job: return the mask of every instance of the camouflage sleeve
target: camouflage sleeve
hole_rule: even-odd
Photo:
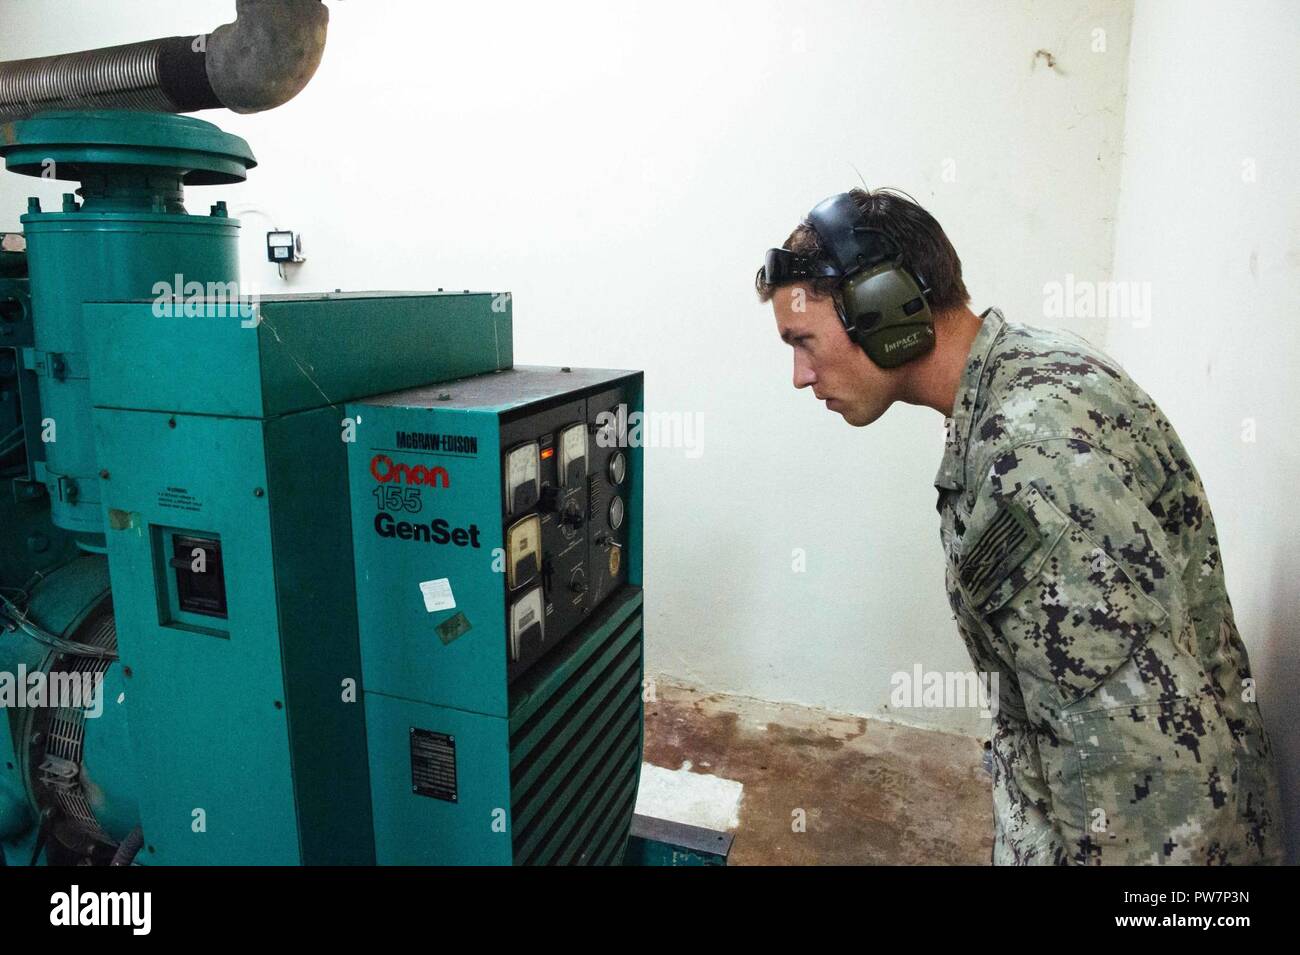
[[[1034,442],[1000,452],[989,462],[972,516],[970,545],[958,571],[962,587],[998,652],[1010,659],[1024,700],[1028,731],[1036,737],[1042,774],[1051,793],[1051,816],[1075,862],[1126,864],[1221,862],[1235,834],[1233,737],[1197,659],[1181,573],[1157,520],[1147,509],[1141,484],[1124,462],[1082,441],[1061,438]]]

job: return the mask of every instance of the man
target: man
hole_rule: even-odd
[[[975,668],[998,676],[999,698],[993,733],[994,864],[1208,864],[1279,863],[1282,856],[1282,822],[1270,743],[1255,700],[1248,657],[1234,621],[1209,502],[1189,455],[1161,410],[1112,360],[1074,335],[1009,323],[995,307],[978,316],[971,310],[958,256],[937,221],[901,193],[855,190],[821,203],[758,272],[758,296],[773,303],[779,334],[794,350],[794,387],[807,388],[854,427],[871,424],[896,401],[931,407],[947,417],[948,437],[936,480],[949,600]]]

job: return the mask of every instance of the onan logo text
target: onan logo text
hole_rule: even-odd
[[[422,465],[411,466],[403,463],[395,462],[386,454],[377,454],[371,460],[370,471],[375,480],[381,483],[389,483],[393,482],[433,487],[450,488],[450,476],[446,468],[439,466],[429,468]]]

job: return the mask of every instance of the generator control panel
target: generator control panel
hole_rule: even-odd
[[[614,859],[630,821],[640,765],[642,716],[641,457],[634,425],[641,412],[642,378],[640,372],[519,367],[347,404],[344,425],[354,436],[347,451],[359,639],[377,863],[423,865],[464,858],[507,863]]]
[[[511,416],[501,424],[506,599],[508,604],[508,668],[512,681],[566,636],[627,579],[627,496],[630,490],[627,448],[619,445],[616,422],[627,417],[628,389],[617,385]]]
[[[412,699],[464,700],[467,680],[431,694],[428,680],[412,685],[428,667],[433,685],[449,682],[456,666],[464,679],[480,667],[501,667],[500,704],[509,685],[554,651],[620,587],[639,583],[639,555],[631,552],[640,504],[639,452],[628,440],[628,419],[641,409],[641,373],[522,366],[431,387],[373,398],[347,406],[357,439],[348,447],[365,687]]]

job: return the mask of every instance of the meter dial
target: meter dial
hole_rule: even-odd
[[[624,521],[625,511],[624,502],[621,496],[615,496],[610,503],[608,516],[610,527],[616,530],[620,528]]]
[[[579,485],[586,475],[587,443],[587,429],[585,424],[580,423],[564,429],[560,435],[560,454],[559,473],[560,481],[563,486],[570,487]]]
[[[626,476],[627,464],[626,456],[622,451],[618,451],[610,460],[608,466],[608,476],[610,481],[616,485],[622,484]]]
[[[522,519],[511,526],[507,532],[507,567],[509,587],[513,590],[531,582],[539,573],[541,562],[541,526],[539,517],[534,513]]]
[[[541,644],[544,640],[544,606],[542,589],[540,586],[528,591],[512,605],[510,612],[510,634],[509,647],[512,660],[518,661],[527,646]]]
[[[527,509],[537,502],[540,495],[539,472],[539,447],[537,442],[532,442],[516,448],[508,452],[506,462],[506,499],[511,515]]]

